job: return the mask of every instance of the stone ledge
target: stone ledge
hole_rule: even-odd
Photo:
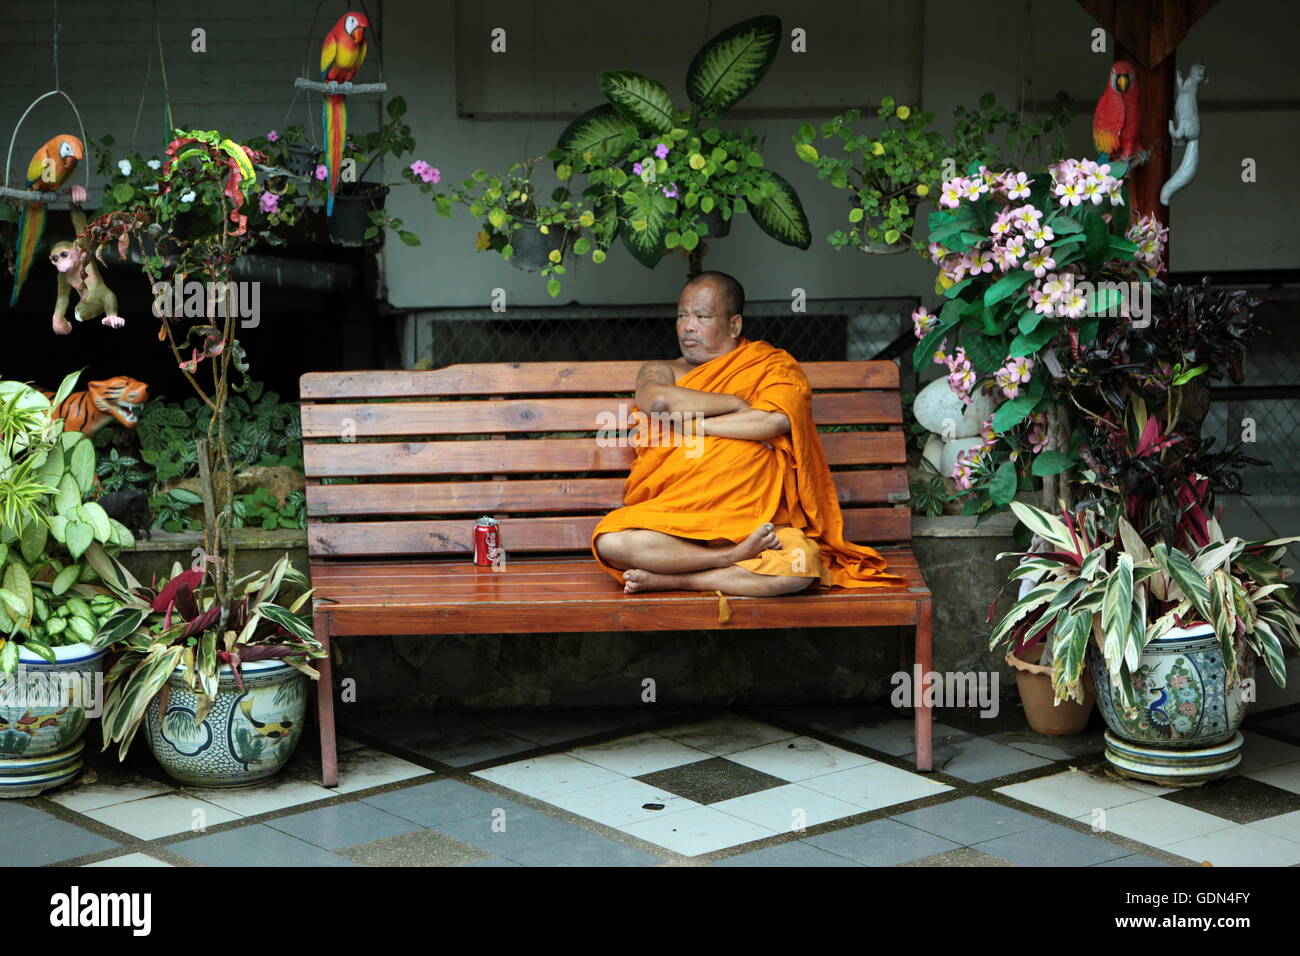
[[[968,538],[977,537],[1011,537],[1018,522],[1013,512],[1008,511],[979,522],[977,516],[946,516],[930,517],[914,516],[912,520],[912,538],[924,537],[929,538],[956,537]]]
[[[301,529],[286,529],[264,530],[260,528],[242,528],[231,531],[237,550],[282,550],[305,549],[307,545],[306,531]],[[148,541],[138,539],[134,547],[122,549],[124,553],[135,553],[169,551],[189,551],[203,546],[204,532],[198,531],[174,532],[154,531]]]

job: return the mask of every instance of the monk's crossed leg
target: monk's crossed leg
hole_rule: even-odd
[[[600,534],[595,541],[596,549],[602,559],[619,570],[637,569],[660,574],[676,574],[725,568],[758,555],[765,550],[779,548],[780,542],[773,525],[767,522],[737,544],[713,547],[684,538],[648,529],[631,529]]]

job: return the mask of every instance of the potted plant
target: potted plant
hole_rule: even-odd
[[[678,110],[665,86],[641,74],[621,69],[600,74],[599,87],[609,101],[579,116],[562,133],[550,155],[562,183],[584,175],[587,183],[581,194],[593,207],[598,248],[604,250],[618,236],[637,261],[652,269],[672,249],[681,249],[688,257],[690,275],[701,271],[706,239],[719,236],[737,213],[748,213],[765,233],[782,243],[806,250],[811,242],[809,226],[797,193],[783,177],[767,167],[762,155],[762,140],[747,130],[725,130],[718,125],[718,116],[754,90],[774,60],[782,34],[779,18],[762,15],[736,24],[709,40],[691,60],[685,80],[691,108]]]
[[[1159,541],[1149,545],[1124,515],[1121,503],[1114,500],[1059,518],[1019,502],[1010,505],[1022,522],[1051,547],[1046,553],[1024,553],[1011,578],[1031,578],[1034,583],[1001,620],[990,637],[990,647],[1019,648],[1038,634],[1053,645],[1052,683],[1057,700],[1080,699],[1088,660],[1108,726],[1107,759],[1124,775],[1172,786],[1195,786],[1228,772],[1240,761],[1241,738],[1237,731],[1246,710],[1241,680],[1252,676],[1255,659],[1262,659],[1275,680],[1285,687],[1284,640],[1300,648],[1300,616],[1281,561],[1292,538],[1251,542],[1225,538],[1214,519],[1207,520],[1208,542],[1190,552]]]
[[[798,157],[817,167],[819,178],[849,193],[848,226],[829,235],[827,240],[838,249],[852,245],[867,253],[894,254],[925,247],[911,239],[918,206],[935,198],[943,181],[966,166],[997,168],[1000,154],[998,140],[1005,139],[1012,163],[1022,167],[1027,151],[1050,133],[1063,131],[1071,118],[1068,97],[1061,93],[1053,110],[1042,121],[1026,122],[1017,114],[997,106],[993,94],[985,93],[977,110],[956,107],[955,131],[951,141],[929,127],[935,114],[897,103],[892,96],[883,97],[876,113],[881,125],[877,132],[858,131],[854,126],[861,118],[860,110],[850,110],[822,124],[819,135],[839,148],[832,151],[816,147],[818,132],[811,124],[802,124],[793,140]],[[1062,134],[1053,158],[1059,158],[1065,146]]]
[[[24,383],[0,380],[0,797],[29,797],[76,778],[83,764],[81,739],[88,717],[95,714],[104,652],[93,644],[105,623],[120,604],[98,584],[98,576],[86,558],[89,550],[133,544],[132,534],[91,499],[95,492],[95,454],[90,440],[78,432],[62,432],[62,420],[53,418],[53,408],[71,392],[80,373],[67,376],[52,400]]]
[[[123,603],[96,642],[121,652],[107,676],[109,690],[103,718],[104,747],[117,742],[123,759],[142,723],[153,755],[170,775],[189,786],[232,787],[254,784],[277,773],[291,755],[301,735],[307,696],[303,677],[320,678],[308,661],[325,656],[311,629],[309,613],[301,611],[312,595],[305,576],[293,569],[286,554],[268,571],[251,573],[232,582],[238,598],[228,615],[203,568],[183,570],[177,564],[170,578],[155,588],[144,587],[119,563],[104,553],[91,556]],[[301,591],[290,604],[276,603],[277,596],[291,584]]]

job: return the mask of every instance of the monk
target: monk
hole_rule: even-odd
[[[682,355],[671,361],[649,361],[637,373],[634,416],[672,427],[640,428],[633,441],[637,456],[625,485],[625,506],[606,515],[593,531],[593,551],[598,562],[630,593],[657,590],[702,590],[740,596],[788,595],[814,586],[873,587],[901,585],[904,579],[885,572],[885,562],[875,550],[846,542],[836,492],[811,415],[811,389],[803,370],[788,352],[742,336],[744,293],[739,281],[721,272],[704,272],[688,280],[679,297],[676,331]]]

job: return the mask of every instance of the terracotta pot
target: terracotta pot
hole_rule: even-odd
[[[1041,643],[1025,651],[1025,659],[1016,658],[1010,651],[1006,656],[1006,663],[1014,669],[1019,691],[1029,725],[1035,732],[1048,735],[1064,735],[1080,733],[1085,729],[1094,707],[1095,697],[1092,675],[1085,669],[1083,680],[1083,704],[1070,700],[1056,704],[1051,676],[1052,668],[1036,664],[1044,651]]]

